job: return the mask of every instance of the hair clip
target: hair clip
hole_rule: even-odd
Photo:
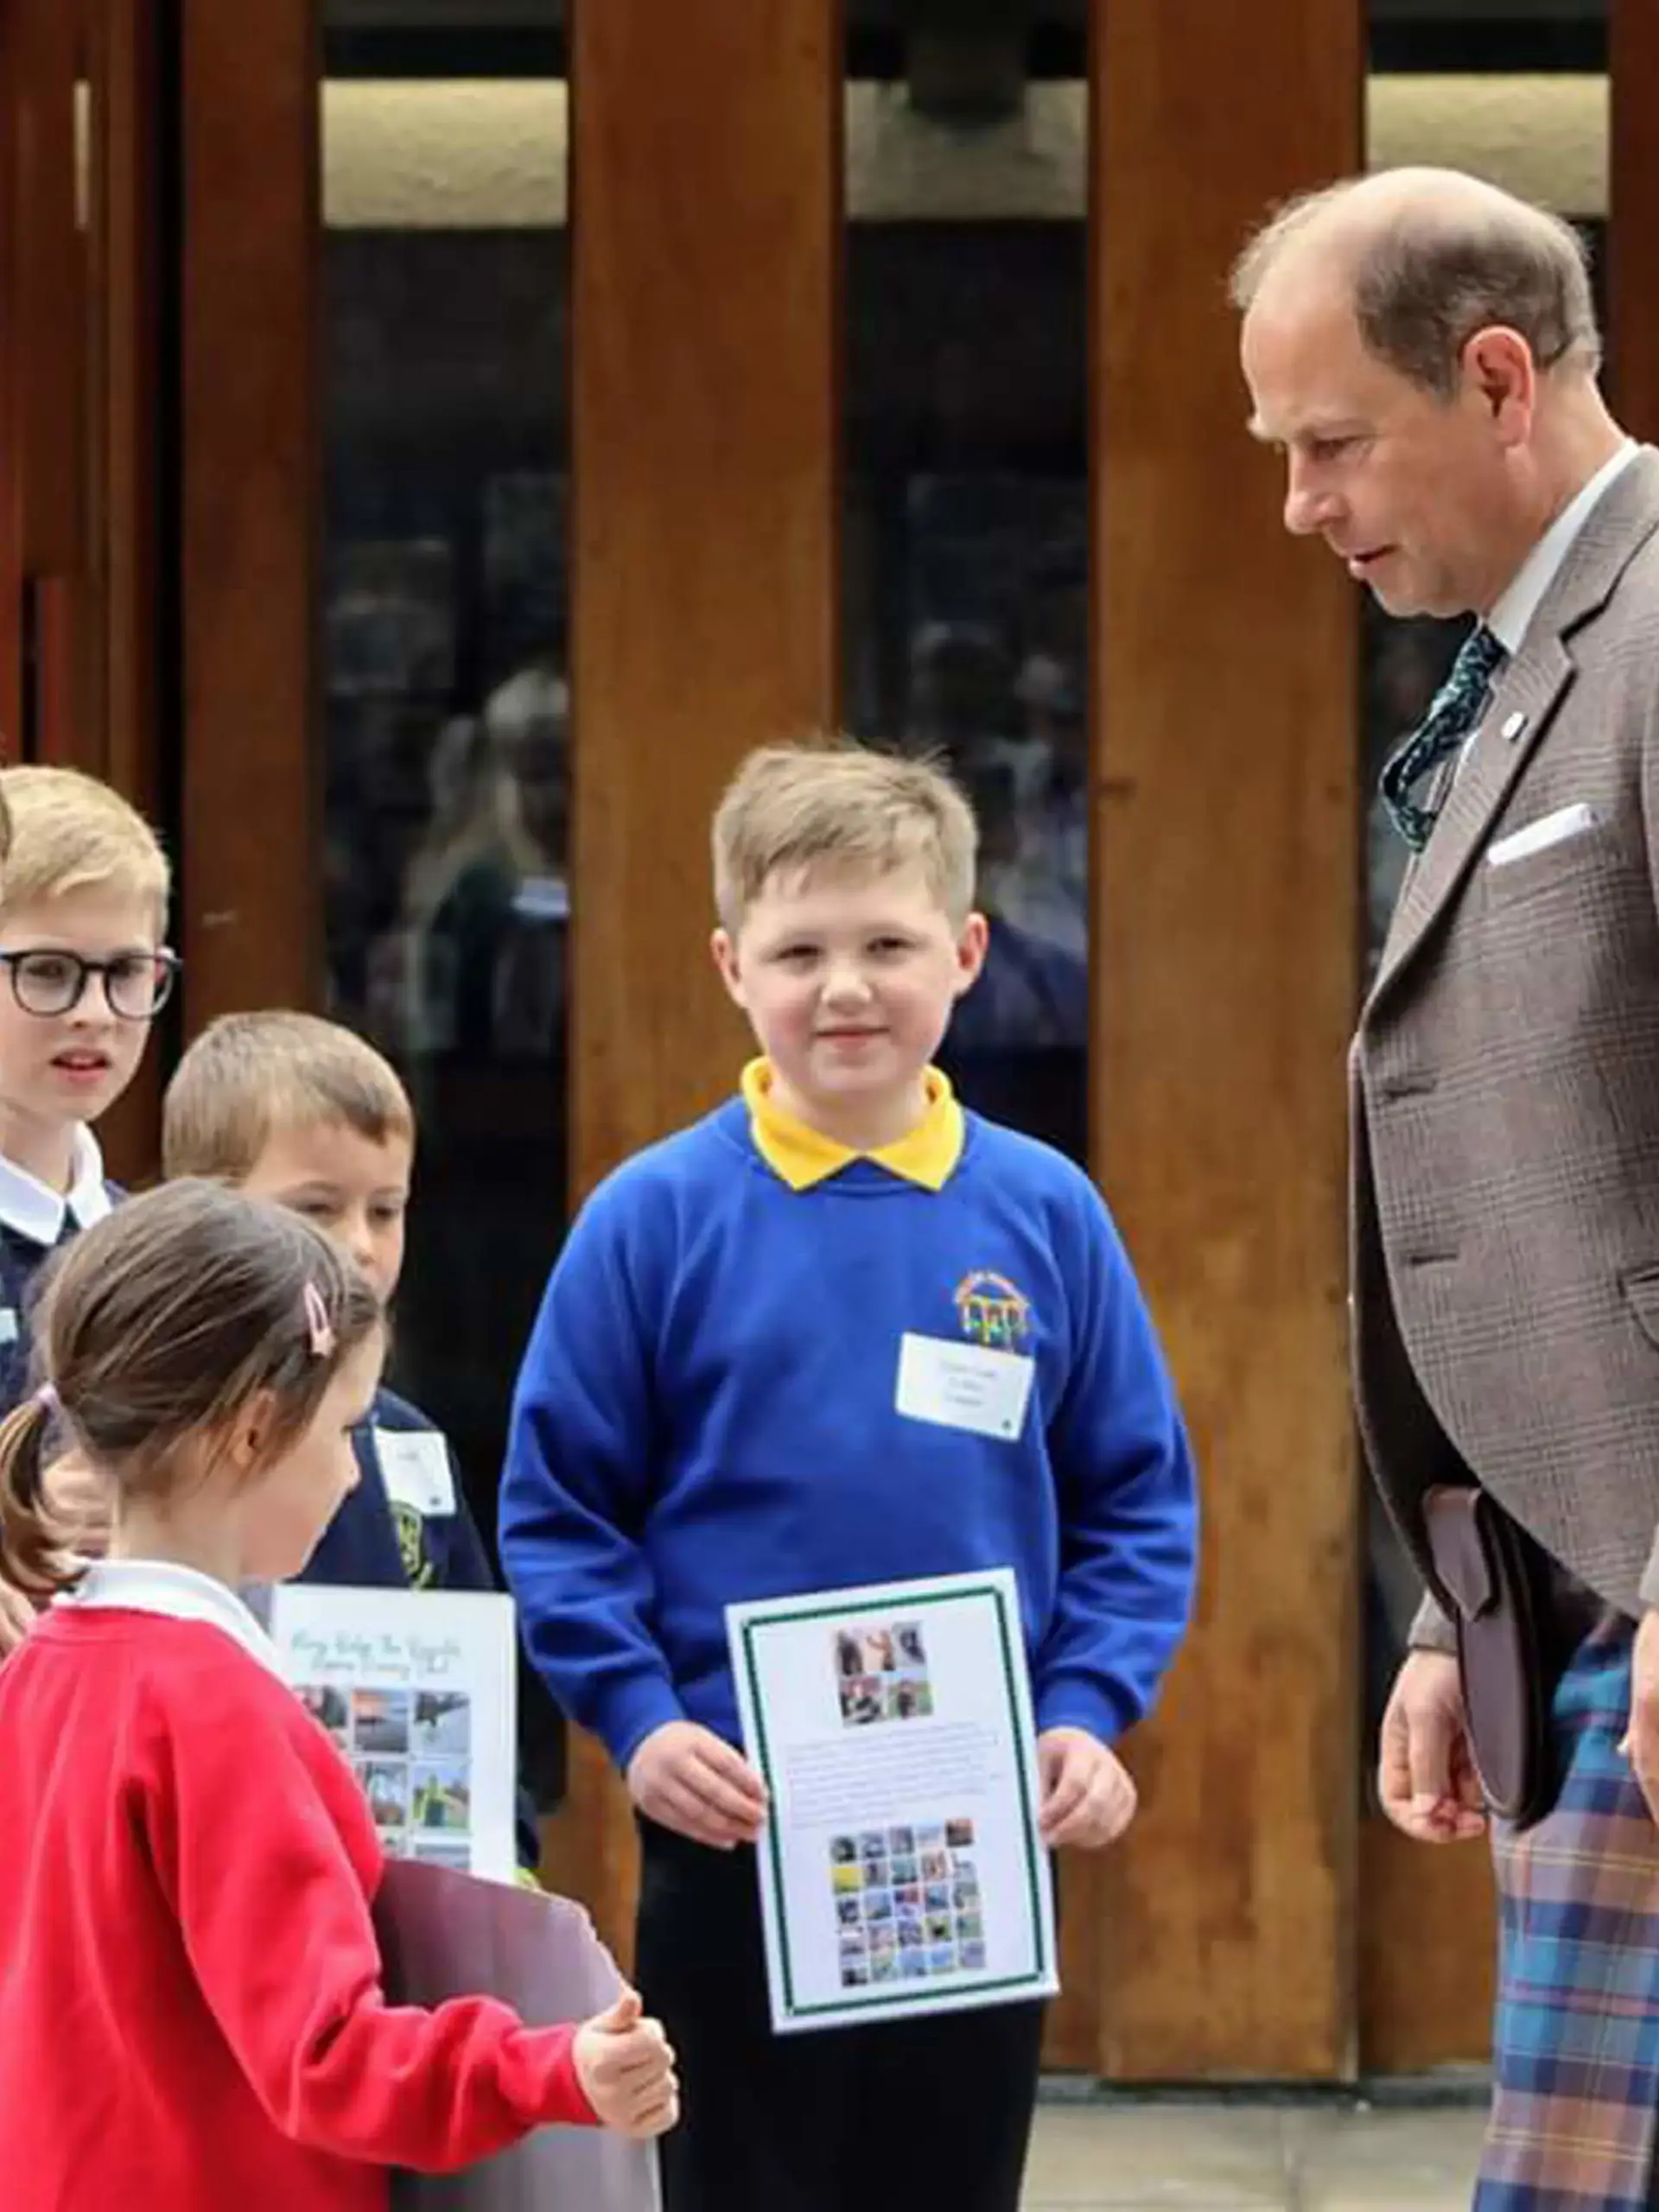
[[[310,1351],[315,1357],[328,1359],[334,1353],[337,1339],[322,1294],[315,1281],[308,1281],[303,1287],[302,1300],[308,1332]]]

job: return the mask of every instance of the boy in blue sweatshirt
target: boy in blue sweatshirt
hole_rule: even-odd
[[[1060,1154],[962,1109],[931,1062],[985,954],[985,922],[971,910],[976,830],[966,800],[931,765],[842,747],[763,748],[744,765],[715,817],[715,961],[760,1046],[735,1099],[621,1166],[588,1199],[554,1269],[518,1381],[501,1503],[501,1553],[532,1658],[560,1703],[607,1745],[639,1811],[643,1853],[636,1979],[681,2054],[685,2120],[662,2145],[666,2212],[1016,2211],[1035,2097],[1043,2008],[1030,2002],[779,2037],[769,2022],[753,1847],[766,1813],[760,1783],[742,1756],[723,1616],[731,1601],[1007,1566],[1017,1574],[1039,1732],[1042,1831],[1050,1846],[1108,1844],[1133,1817],[1135,1792],[1112,1744],[1146,1712],[1189,1620],[1197,1535],[1193,1474],[1180,1415],[1133,1273],[1095,1187]],[[991,1433],[904,1378],[965,1338],[1029,1363],[1017,1433]]]

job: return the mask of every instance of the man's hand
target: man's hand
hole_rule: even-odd
[[[696,1840],[723,1850],[756,1839],[765,1817],[767,1800],[762,1783],[741,1754],[707,1728],[685,1720],[664,1724],[644,1739],[628,1765],[626,1782],[634,1804],[649,1818]]]
[[[1036,1747],[1042,1796],[1039,1822],[1043,1840],[1051,1849],[1067,1845],[1096,1849],[1115,1841],[1128,1827],[1137,1809],[1138,1797],[1133,1781],[1113,1751],[1089,1732],[1075,1726],[1054,1726],[1041,1732]]]
[[[1486,1829],[1485,1808],[1470,1745],[1457,1661],[1448,1654],[1419,1649],[1408,1656],[1396,1679],[1382,1725],[1378,1784],[1382,1810],[1395,1825],[1416,1840],[1440,1843],[1478,1837]]]
[[[1650,1815],[1659,1822],[1659,1611],[1645,1611],[1637,1630],[1633,1645],[1631,1701],[1627,1731],[1618,1748],[1630,1761]]]
[[[678,2100],[673,2055],[659,2022],[642,2018],[641,2000],[632,1990],[625,1990],[607,2012],[586,2022],[577,2031],[574,2046],[575,2068],[584,2093],[603,2126],[638,2139],[657,2136],[674,2126],[678,2116]]]

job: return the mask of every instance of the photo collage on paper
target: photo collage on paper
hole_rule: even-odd
[[[842,1986],[846,1988],[948,1976],[985,1968],[986,1955],[982,1901],[974,1850],[974,1822],[965,1817],[932,1825],[906,1825],[836,1835],[829,1843],[830,1879],[834,1897]]]
[[[843,1627],[834,1631],[834,1656],[840,1712],[845,1726],[861,1726],[888,1720],[931,1718],[934,1709],[933,1688],[928,1671],[923,1633],[919,1623],[907,1620],[861,1630]]]
[[[461,1693],[313,1686],[300,1688],[301,1700],[347,1758],[365,1791],[383,1846],[389,1854],[468,1871],[472,1849],[471,1700]]]

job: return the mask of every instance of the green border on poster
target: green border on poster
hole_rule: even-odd
[[[1031,1841],[1033,1818],[1026,1764],[1022,1758],[1016,1766],[1034,1963],[1030,1974],[938,1989],[906,1989],[901,1996],[890,1989],[810,2006],[796,2002],[788,1918],[785,1910],[781,1854],[775,1822],[768,1825],[766,1856],[775,1925],[778,1930],[785,2010],[791,2018],[804,2019],[829,2013],[855,2015],[860,2010],[902,2003],[907,2012],[961,1997],[966,1988],[977,1997],[1029,1987],[1047,1979],[1049,1970],[1040,1903],[1040,1872]],[[1009,1714],[1017,1720],[1018,1703],[1013,1641],[1008,1619],[1008,1590],[994,1583],[936,1592],[921,1584],[908,1596],[901,1585],[880,1597],[855,1603],[791,1608],[747,1618],[741,1630],[744,1664],[754,1725],[756,1761],[770,1799],[776,1796],[754,1647],[755,1632],[772,1625],[817,1619],[842,1619],[869,1612],[889,1613],[978,1599],[989,1600],[994,1606]]]

